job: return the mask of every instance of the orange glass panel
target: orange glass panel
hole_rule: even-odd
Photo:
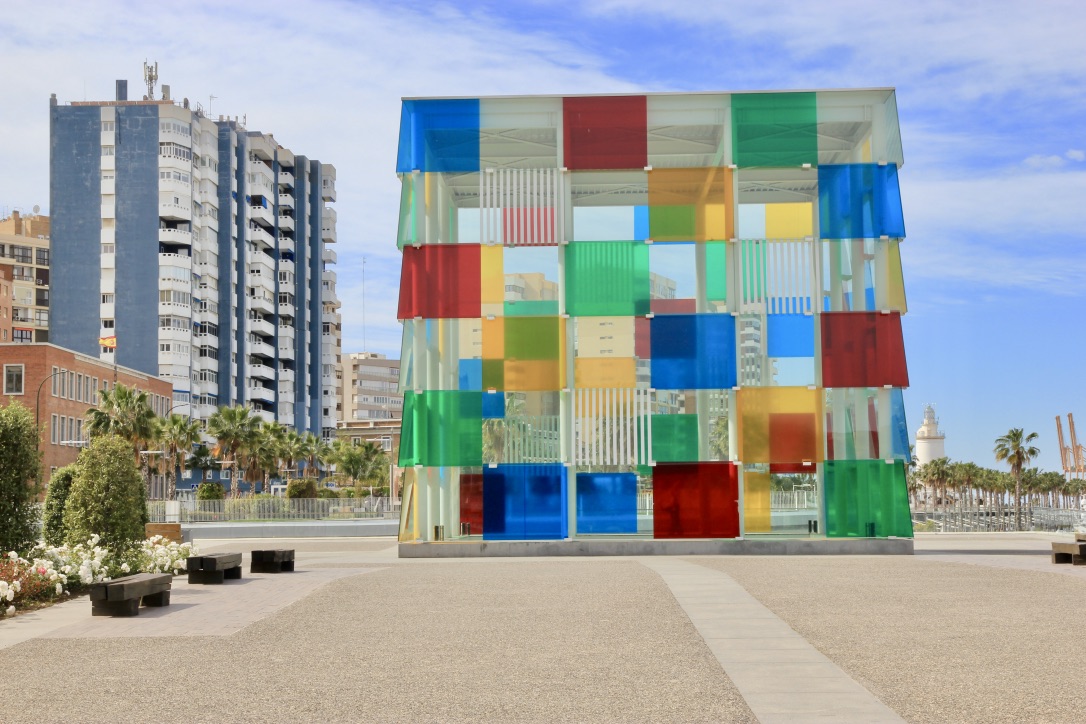
[[[754,533],[771,532],[771,476],[769,472],[744,471],[743,475],[744,485],[744,533]]]
[[[732,171],[728,168],[704,168],[653,169],[648,175],[649,205],[649,234],[653,241],[692,241],[727,240],[734,236]]]
[[[481,300],[483,304],[496,304],[504,306],[505,290],[503,264],[503,246],[489,246],[483,245],[480,251],[481,275]]]
[[[811,203],[806,202],[798,203],[774,203],[765,205],[765,222],[766,226],[765,239],[802,239],[813,235],[813,208]]]
[[[636,388],[636,365],[633,358],[585,358],[577,357],[575,361],[575,385],[579,388]]]
[[[482,319],[482,355],[483,359],[503,359],[505,355],[504,318],[497,318],[495,319]]]
[[[504,389],[510,391],[556,391],[565,387],[564,362],[551,360],[523,360],[521,361],[506,361],[504,365]]]
[[[801,387],[742,388],[736,393],[739,415],[739,459],[746,463],[800,462],[809,459],[813,462],[821,462],[823,458],[823,390]]]

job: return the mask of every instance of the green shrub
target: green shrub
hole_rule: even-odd
[[[105,435],[92,440],[91,445],[81,452],[75,464],[76,469],[63,517],[67,543],[71,545],[85,543],[93,534],[101,537],[100,545],[113,551],[122,551],[145,536],[144,522],[146,518],[146,490],[134,457],[132,445],[116,435]]]
[[[345,498],[355,498],[355,492],[354,488],[344,488],[339,491],[340,497]]]
[[[222,483],[211,481],[206,481],[199,484],[196,491],[196,500],[223,500],[225,497],[225,491]]]
[[[312,478],[299,478],[290,480],[287,486],[286,493],[286,498],[316,498],[318,495],[317,480]]]
[[[0,552],[15,551],[26,554],[37,539],[37,513],[34,505],[37,491],[37,481],[40,470],[41,454],[38,449],[40,431],[36,429],[32,413],[18,401],[12,401],[6,407],[0,408]]]
[[[77,468],[72,464],[56,470],[52,476],[48,488],[44,506],[43,521],[43,537],[49,545],[58,546],[63,545],[66,538],[66,531],[63,518],[71,487]]]
[[[232,519],[269,519],[282,518],[286,516],[288,505],[285,499],[268,494],[257,494],[250,496],[228,500],[225,505],[225,511]]]
[[[339,499],[339,494],[336,490],[329,488],[320,488],[317,492],[317,497],[323,499]]]

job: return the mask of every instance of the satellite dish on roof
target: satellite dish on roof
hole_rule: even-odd
[[[33,210],[33,212],[36,216],[40,211],[40,206],[38,205],[34,205]]]

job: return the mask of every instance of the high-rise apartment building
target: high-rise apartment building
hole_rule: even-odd
[[[0,330],[0,342],[38,343],[49,342],[50,273],[50,217],[36,214],[25,216],[14,210],[9,217],[0,220],[0,267],[5,267],[4,275],[10,283],[9,296],[9,317],[3,320],[7,336]]]
[[[115,100],[60,104],[51,98],[50,207],[56,263],[50,342],[160,377],[173,385],[175,410],[205,421],[220,405],[249,404],[262,418],[316,433],[334,434],[335,411],[325,392],[333,380],[339,338],[334,266],[335,212],[326,205],[335,200],[335,168],[282,147],[271,134],[250,131],[236,118],[211,118],[198,106],[171,100],[168,86],[162,86],[162,99],[127,100],[127,82],[118,80]],[[335,317],[335,333],[324,334],[329,315]]]
[[[399,391],[400,362],[378,353],[362,352],[343,355],[341,378],[344,390],[344,422],[371,420],[399,420],[402,416],[403,396]]]

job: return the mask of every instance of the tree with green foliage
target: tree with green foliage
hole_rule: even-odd
[[[1031,445],[1038,437],[1037,432],[1025,433],[1023,428],[1012,428],[1004,435],[996,439],[993,451],[997,461],[1007,463],[1015,482],[1015,530],[1022,530],[1022,522],[1021,499],[1022,493],[1022,475],[1031,460],[1039,456],[1040,452],[1036,446]]]
[[[88,410],[86,416],[86,429],[89,436],[115,435],[129,442],[133,449],[135,458],[139,459],[139,453],[148,449],[148,445],[155,437],[155,423],[156,417],[151,407],[147,392],[118,383],[112,390],[103,390],[99,392],[99,402],[97,406]]]
[[[12,400],[6,407],[0,408],[0,552],[15,551],[21,554],[26,553],[37,539],[35,501],[37,493],[37,482],[41,466],[41,454],[38,447],[40,433],[36,426],[30,410],[16,400]]]
[[[64,526],[64,513],[74,477],[77,469],[75,463],[56,470],[51,477],[47,491],[43,515],[43,536],[46,543],[55,546],[63,545],[66,538],[66,530]]]
[[[318,497],[318,480],[311,478],[298,478],[289,481],[286,490],[286,497],[291,499],[300,498],[314,498]]]
[[[389,463],[389,458],[377,443],[370,441],[352,443],[339,438],[333,445],[329,460],[336,464],[338,471],[347,476],[359,492],[364,482],[368,483],[372,493],[373,486],[387,484]]]
[[[208,500],[223,500],[225,497],[225,492],[222,484],[214,481],[203,481],[197,486],[196,493],[196,499],[201,501]]]
[[[168,418],[157,418],[155,422],[155,442],[162,451],[161,464],[167,476],[168,483],[166,499],[172,501],[175,497],[176,487],[179,474],[184,473],[194,445],[199,441],[201,432],[199,422],[173,412]]]
[[[138,468],[132,457],[132,443],[116,435],[106,434],[94,437],[89,446],[81,452],[75,464],[76,470],[64,514],[64,524],[67,542],[73,545],[86,542],[92,535],[100,535],[102,546],[120,552],[135,542],[144,539],[146,516],[146,490]]]
[[[231,466],[234,483],[232,487],[234,496],[238,496],[240,483],[248,464],[248,453],[259,431],[261,419],[248,408],[241,406],[221,407],[208,418],[207,433],[216,440],[212,453],[227,466]]]

